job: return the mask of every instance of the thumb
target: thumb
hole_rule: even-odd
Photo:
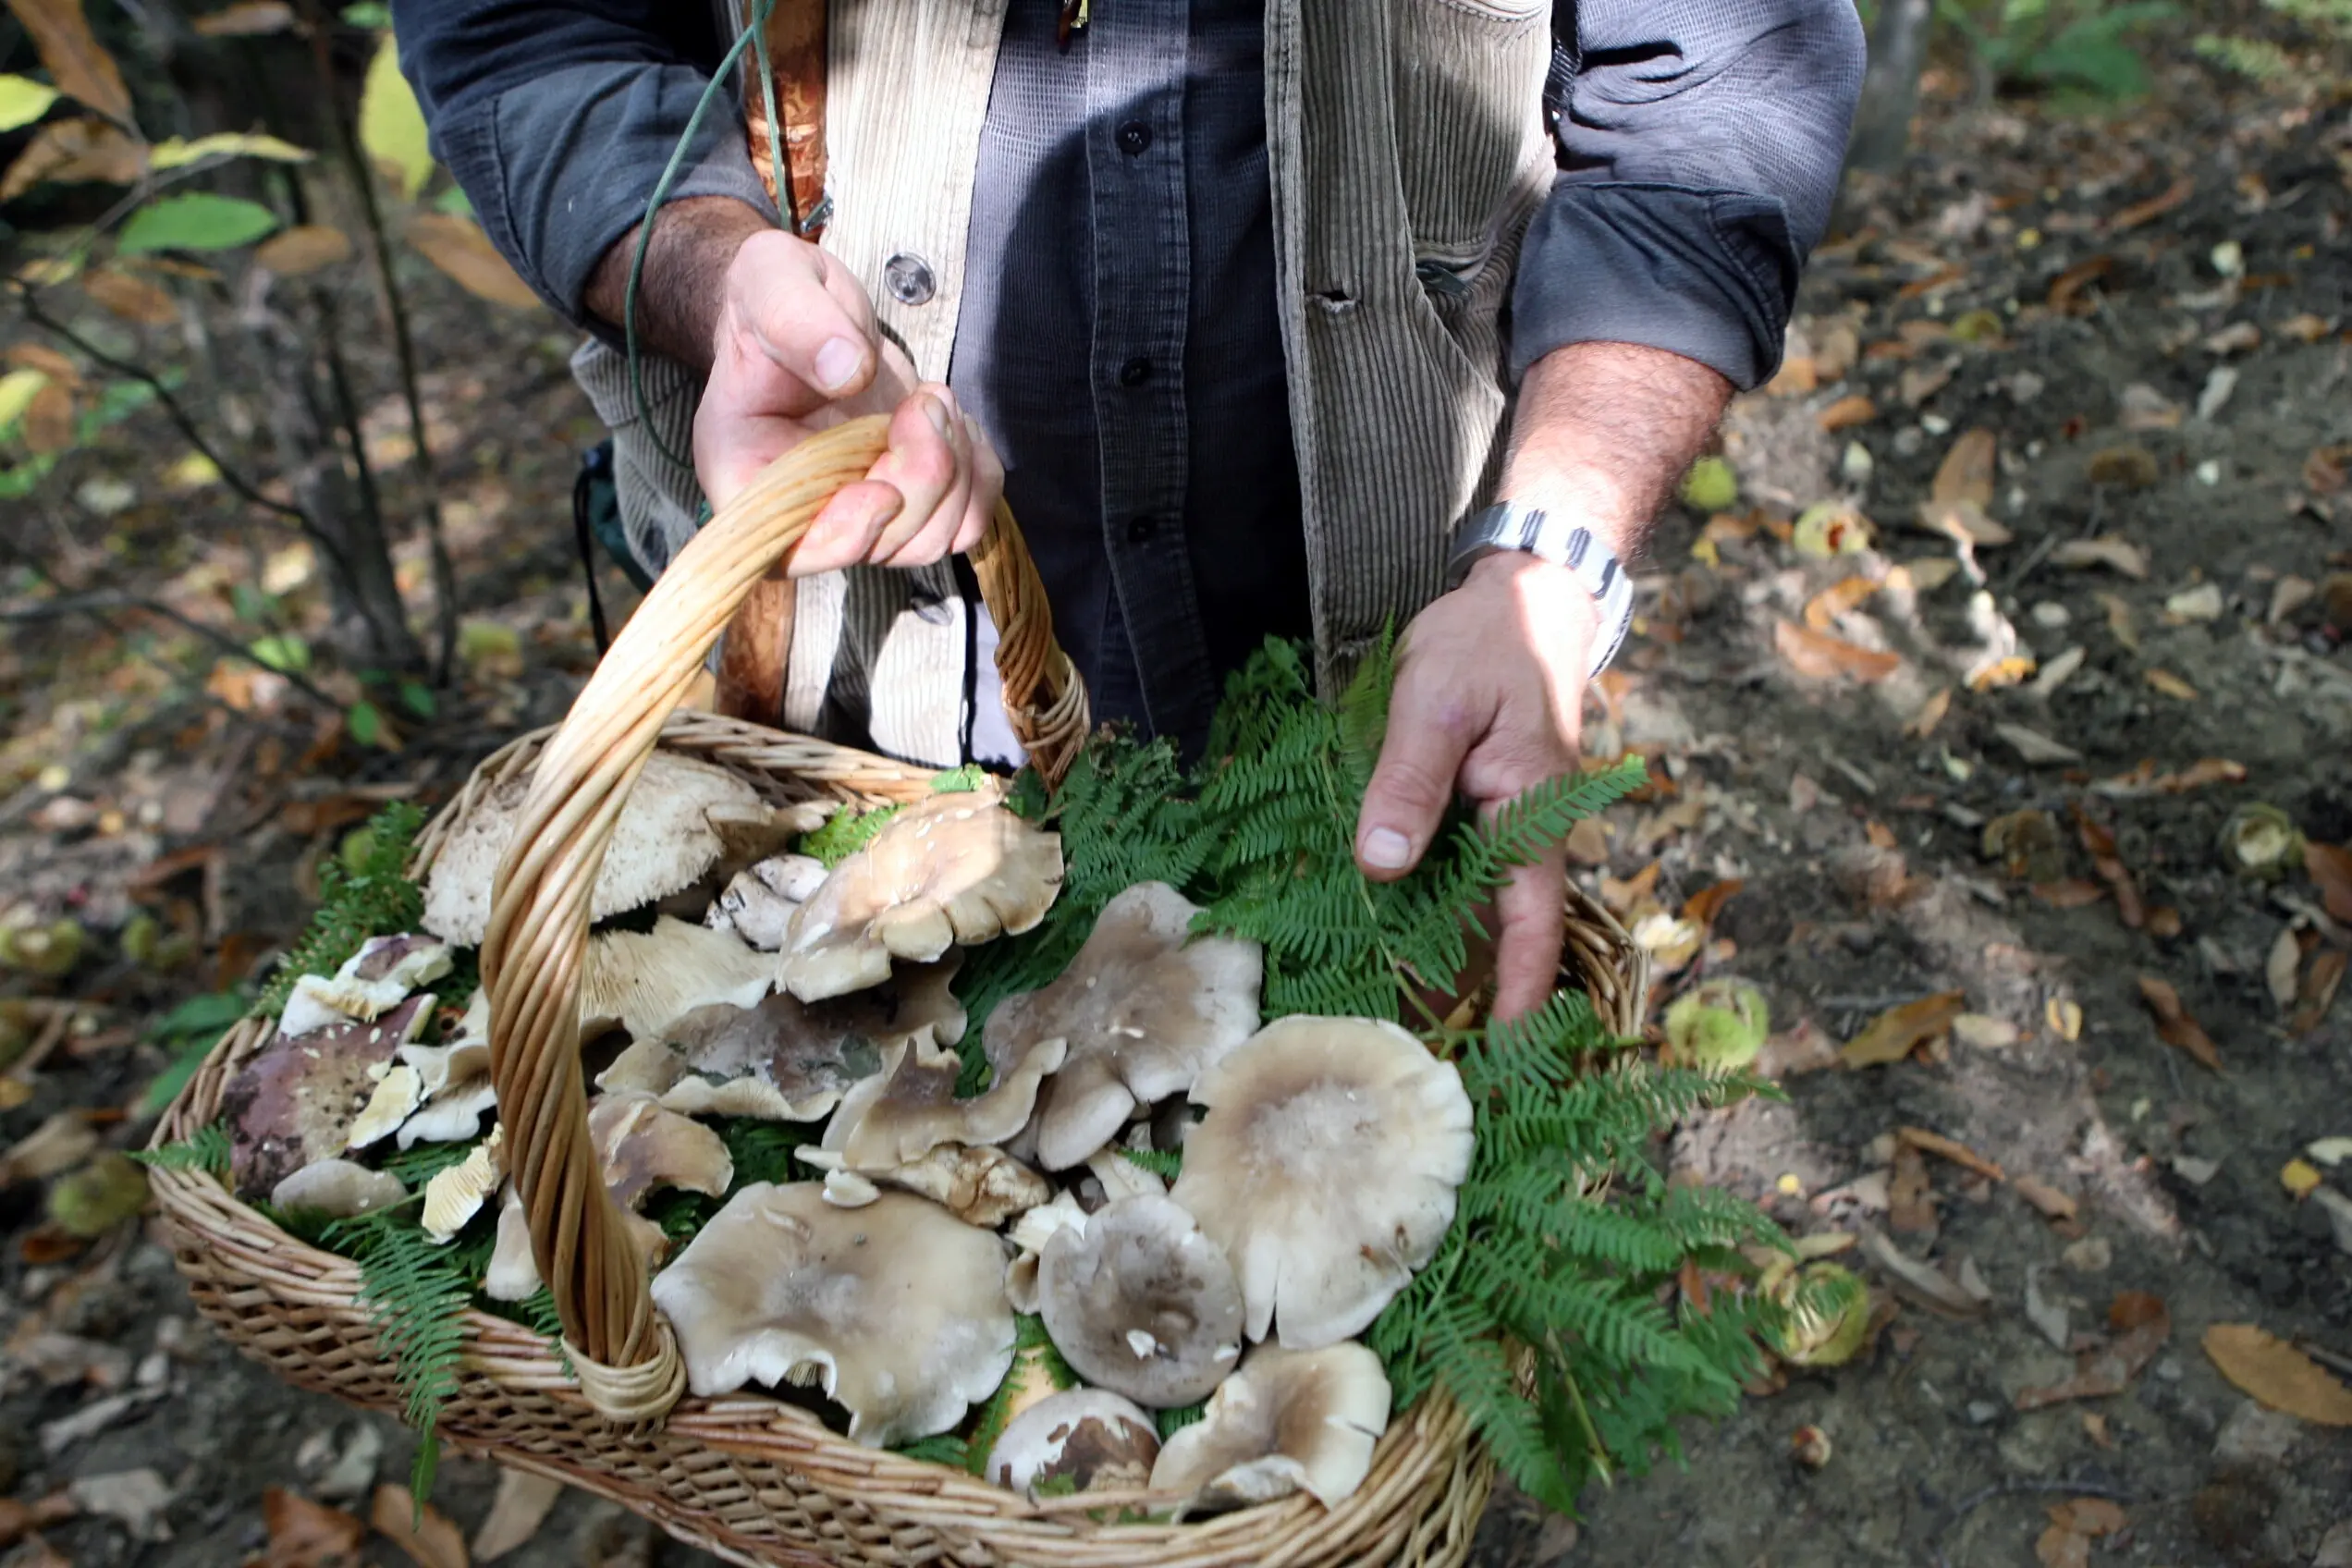
[[[817,249],[776,230],[747,239],[729,269],[730,310],[744,351],[760,356],[823,398],[837,399],[855,395],[873,380],[879,363],[871,305],[840,267]]]
[[[1378,882],[1397,879],[1411,870],[1424,855],[1453,796],[1462,762],[1490,715],[1469,716],[1459,705],[1460,693],[1446,692],[1427,679],[1416,678],[1415,667],[1409,659],[1400,667],[1392,692],[1386,735],[1361,810],[1355,841],[1355,859],[1364,875]]]

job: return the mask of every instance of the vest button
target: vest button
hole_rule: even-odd
[[[1115,137],[1116,143],[1121,151],[1131,157],[1140,155],[1151,146],[1154,137],[1151,126],[1140,120],[1132,120],[1118,127]]]
[[[936,295],[936,278],[930,264],[915,253],[901,251],[893,255],[884,263],[883,280],[886,290],[896,300],[903,305],[917,306],[929,302]]]
[[[1149,378],[1154,369],[1153,361],[1146,356],[1136,356],[1124,362],[1118,373],[1118,379],[1122,386],[1133,387],[1140,386]]]
[[[1142,515],[1131,519],[1127,526],[1127,536],[1130,542],[1140,545],[1147,542],[1156,534],[1158,520],[1149,515]]]

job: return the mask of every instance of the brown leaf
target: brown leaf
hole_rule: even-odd
[[[2073,808],[2082,846],[2092,857],[2095,871],[2109,885],[2117,901],[2119,918],[2127,928],[2138,929],[2145,924],[2144,907],[2136,882],[2121,859],[2113,832],[2087,814],[2077,801]]]
[[[2214,1324],[2203,1335],[2203,1346],[2210,1359],[2230,1382],[2266,1406],[2319,1426],[2352,1427],[2352,1391],[2294,1346],[2250,1324]]]
[[[470,1559],[462,1535],[454,1524],[428,1504],[418,1506],[405,1488],[386,1483],[376,1488],[372,1503],[371,1522],[376,1531],[386,1536],[421,1568],[470,1568]]]
[[[341,230],[325,225],[305,225],[285,229],[259,245],[253,252],[253,263],[281,276],[303,276],[347,260],[352,252],[351,241]]]
[[[1930,497],[1937,502],[1974,501],[1979,508],[1990,506],[1993,496],[1997,443],[1993,431],[1980,427],[1967,431],[1955,439],[1939,467],[1931,484]]]
[[[2191,702],[2199,700],[2199,693],[2187,680],[2161,668],[2152,667],[2144,671],[2144,678],[2149,686],[2162,694],[2179,701]]]
[[[2113,268],[2114,257],[2101,252],[2067,268],[2052,280],[2046,297],[2046,303],[2049,308],[2063,314],[2078,313],[2078,298],[2088,285],[2107,276]],[[2082,302],[2082,308],[2087,310],[2089,302]]]
[[[2162,1349],[2170,1337],[2170,1316],[2160,1299],[2135,1292],[2128,1307],[2121,1296],[2110,1315],[2111,1326],[2120,1330],[2106,1345],[2079,1354],[2074,1377],[2049,1388],[2021,1390],[2014,1405],[2022,1413],[2073,1399],[2103,1397],[2125,1391],[2133,1378]]]
[[[67,1492],[61,1490],[34,1501],[0,1497],[0,1550],[10,1548],[30,1532],[67,1521],[77,1516],[80,1510]]]
[[[40,57],[59,91],[121,123],[129,124],[133,116],[130,96],[114,59],[95,40],[79,0],[6,0],[32,39]]]
[[[1866,649],[1844,640],[1783,620],[1776,622],[1775,643],[1782,655],[1797,673],[1816,680],[1848,677],[1867,684],[1885,680],[1900,668],[1901,658],[1893,653]]]
[[[1692,894],[1685,900],[1681,911],[1681,918],[1702,926],[1711,925],[1723,904],[1744,888],[1744,878],[1727,878]]]
[[[2078,1207],[2075,1199],[2031,1175],[2020,1174],[2011,1180],[2015,1190],[2043,1215],[2055,1219],[2071,1220],[2076,1216]]]
[[[2316,1031],[2326,1018],[2347,968],[2347,954],[2342,949],[2330,948],[2318,952],[2303,975],[2298,993],[2298,1005],[2286,1024],[2290,1035],[2308,1035]]]
[[[2089,458],[2087,472],[2088,481],[2096,485],[2110,485],[2131,489],[2145,489],[2156,484],[2161,476],[2161,470],[2154,455],[2137,444],[2100,449]]]
[[[2323,904],[2329,914],[2341,921],[2352,921],[2352,849],[2307,839],[2305,846],[2305,872],[2321,891]]]
[[[2307,457],[2301,470],[2302,483],[2316,495],[2326,496],[2340,493],[2352,480],[2352,443],[2317,446]]]
[[[2164,980],[2141,974],[2137,980],[2144,1000],[2157,1020],[2157,1033],[2164,1041],[2187,1053],[2199,1063],[2217,1072],[2223,1069],[2215,1043],[2187,1011],[2174,988]]]
[[[161,325],[178,321],[178,308],[169,294],[145,280],[114,269],[94,269],[81,278],[82,289],[93,301],[116,316],[143,325]]]
[[[1920,708],[1905,725],[1904,733],[1924,740],[1931,735],[1948,712],[1952,699],[1952,687],[1941,687],[1923,703]]]
[[[1917,1149],[1906,1144],[1898,1146],[1893,1157],[1889,1190],[1889,1225],[1898,1232],[1917,1234],[1935,1231],[1938,1225],[1934,1198],[1925,1162]]]
[[[493,245],[476,222],[454,214],[423,214],[410,220],[408,239],[420,252],[470,292],[496,304],[525,309],[538,305],[537,298]]]
[[[241,0],[222,9],[192,19],[190,26],[200,35],[217,37],[265,35],[292,29],[295,20],[292,6],[280,0]]]
[[[135,184],[145,169],[145,148],[115,126],[92,118],[76,118],[44,124],[0,179],[0,202],[12,200],[43,180],[63,183],[95,181],[118,185]]]
[[[1855,394],[1839,398],[1823,409],[1816,415],[1817,424],[1825,432],[1831,433],[1868,423],[1877,417],[1878,410],[1874,402],[1866,396]]]
[[[2095,538],[2066,541],[2052,550],[2048,557],[2053,565],[2075,568],[2104,566],[2131,578],[2144,580],[2150,573],[2146,551],[2117,534],[2105,534]]]
[[[274,1486],[263,1492],[262,1507],[268,1536],[263,1553],[252,1562],[251,1568],[343,1568],[355,1563],[368,1527],[355,1516]]]
[[[1843,1060],[1851,1069],[1899,1061],[1920,1046],[1944,1031],[1965,1009],[1965,994],[1956,990],[1933,995],[1896,1007],[1879,1015],[1840,1052]]]
[[[2120,210],[2111,216],[2104,227],[2109,234],[2122,233],[2143,226],[2173,211],[2184,203],[2195,192],[2196,183],[2193,177],[2184,175],[2159,195]]]
[[[53,454],[64,451],[74,443],[73,397],[66,386],[54,380],[40,387],[22,416],[22,434],[27,447],[36,454]]]
[[[2035,1549],[2037,1561],[2045,1568],[2089,1568],[2090,1537],[2058,1524],[2048,1525],[2037,1540]]]
[[[2099,885],[2083,878],[2069,878],[2061,880],[2031,884],[2031,892],[2037,900],[2057,909],[2069,909],[2084,907],[2101,900],[2106,896],[2106,889]]]
[[[2119,1506],[2107,1499],[2083,1498],[2051,1505],[2048,1512],[2053,1523],[2082,1536],[2098,1537],[2123,1530],[2128,1520]]]
[[[491,1510],[472,1538],[472,1549],[475,1562],[486,1563],[517,1549],[533,1538],[564,1489],[562,1483],[527,1471],[502,1467],[498,1486]]]
[[[1980,831],[1979,849],[1984,855],[2000,861],[2006,875],[2013,879],[2037,884],[2055,884],[2064,870],[2063,847],[2057,820],[2050,812],[2035,808],[2023,808],[1989,820]]]
[[[1927,1130],[1910,1126],[1897,1128],[1896,1136],[1901,1143],[1929,1154],[1933,1154],[1996,1181],[2007,1182],[2007,1175],[2000,1165],[1956,1141]]]
[[[1880,584],[1866,576],[1850,576],[1815,594],[1805,606],[1803,613],[1806,625],[1815,631],[1831,632],[1836,619],[1876,594]]]
[[[78,388],[81,384],[80,370],[72,360],[46,345],[35,343],[21,343],[10,347],[1,358],[11,367],[36,369],[69,388]]]

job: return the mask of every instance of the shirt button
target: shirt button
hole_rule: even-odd
[[[1133,120],[1121,125],[1116,131],[1116,142],[1121,151],[1130,156],[1140,155],[1151,146],[1155,135],[1149,125],[1140,120]]]
[[[1154,362],[1146,356],[1136,356],[1124,362],[1119,372],[1119,380],[1121,386],[1131,387],[1140,386],[1151,376]]]
[[[902,251],[890,256],[882,268],[885,289],[896,300],[903,305],[917,306],[929,302],[936,294],[936,279],[930,264],[919,255]]]
[[[1158,521],[1150,515],[1143,515],[1132,518],[1127,526],[1127,535],[1130,542],[1139,545],[1148,542],[1156,533]]]

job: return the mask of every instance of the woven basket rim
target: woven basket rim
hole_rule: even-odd
[[[729,1430],[786,1432],[813,1455],[835,1459],[820,1484],[852,1490],[913,1522],[951,1522],[1041,1547],[1074,1537],[1136,1548],[1135,1562],[1193,1562],[1193,1548],[1254,1530],[1313,1535],[1341,1530],[1379,1477],[1441,1452],[1470,1453],[1481,1493],[1488,1464],[1452,1403],[1438,1390],[1390,1419],[1365,1489],[1329,1511],[1304,1494],[1183,1525],[1106,1522],[1088,1516],[1110,1507],[1170,1507],[1178,1498],[1168,1493],[1094,1494],[1034,1501],[962,1469],[852,1442],[807,1409],[753,1391],[680,1399],[666,1426],[724,1452]],[[792,735],[704,713],[682,712],[665,724],[660,748],[729,769],[771,796],[825,796],[869,805],[921,797],[937,771],[815,738]],[[150,1171],[161,1206],[178,1225],[207,1247],[238,1248],[241,1262],[263,1266],[309,1304],[367,1320],[357,1262],[300,1240],[262,1215],[210,1172],[160,1167]],[[1567,964],[1576,972],[1606,1023],[1624,1034],[1637,1028],[1648,981],[1647,957],[1611,915],[1570,884]],[[527,1390],[589,1411],[556,1345],[522,1324],[469,1304],[459,1366],[506,1389]],[[157,1122],[149,1148],[184,1139],[218,1119],[221,1096],[236,1068],[276,1035],[273,1020],[244,1020],[216,1044]],[[421,876],[449,831],[484,793],[531,766],[554,727],[518,737],[484,760],[421,833],[411,868]],[[697,1527],[557,1464],[571,1484],[606,1492],[704,1546],[724,1547]],[[485,1445],[455,1427],[446,1437],[460,1450]],[[1247,1556],[1202,1558],[1203,1562],[1255,1562]]]

